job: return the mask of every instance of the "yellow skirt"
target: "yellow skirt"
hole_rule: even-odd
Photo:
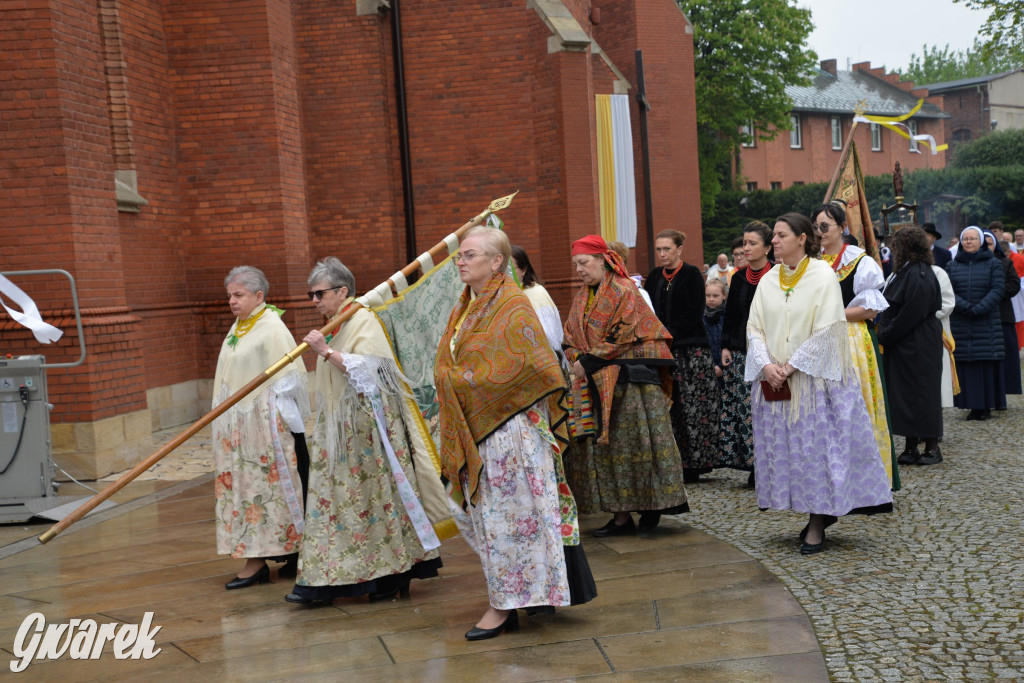
[[[862,394],[872,426],[873,432],[891,488],[893,479],[893,458],[890,428],[887,419],[885,400],[878,362],[867,325],[864,321],[848,322],[848,337],[854,368],[860,382]]]

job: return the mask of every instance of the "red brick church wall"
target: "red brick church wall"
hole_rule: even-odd
[[[90,353],[83,368],[50,372],[54,424],[79,425],[147,410],[147,391],[211,377],[221,340],[231,321],[221,283],[230,267],[246,262],[264,269],[271,283],[270,300],[288,310],[285,320],[297,334],[320,322],[304,295],[308,271],[316,259],[337,254],[351,267],[363,292],[407,263],[389,15],[356,15],[356,2],[212,0],[36,1],[0,11],[0,48],[8,65],[0,93],[3,232],[0,271],[60,266],[76,275]],[[613,92],[616,76],[597,53],[551,51],[551,31],[532,8],[506,0],[403,2],[403,38],[418,252],[427,249],[498,196],[521,190],[513,206],[502,215],[513,240],[526,246],[560,306],[566,307],[577,285],[568,254],[572,240],[599,230],[594,95]],[[671,227],[690,233],[687,249],[700,253],[691,35],[685,18],[672,0],[566,0],[565,5],[635,87],[633,52],[645,50],[651,121],[655,230]],[[19,281],[68,333],[57,346],[44,349],[8,320],[0,320],[4,353],[43,352],[53,361],[77,356],[66,285],[57,280],[27,278]],[[136,172],[139,193],[149,202],[136,214],[116,210],[114,172]],[[647,271],[637,104],[632,104],[640,233],[633,269]]]

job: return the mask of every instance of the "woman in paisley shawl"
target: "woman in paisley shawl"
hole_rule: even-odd
[[[309,412],[306,372],[301,360],[296,360],[274,379],[243,399],[215,420],[213,427],[214,458],[217,472],[215,483],[218,552],[248,559],[242,571],[226,585],[226,589],[237,589],[269,581],[270,575],[265,559],[288,555],[289,562],[278,571],[283,576],[296,565],[293,559],[303,530],[302,493],[306,481],[299,476],[302,456],[309,471],[302,416]],[[213,407],[219,405],[295,347],[294,339],[281,318],[283,311],[267,304],[264,298],[270,287],[262,271],[248,265],[233,268],[224,280],[230,307],[236,319],[222,345],[215,374]]]
[[[843,242],[847,219],[845,204],[838,199],[816,208],[811,217],[812,223],[820,235],[822,258],[833,269],[840,283],[848,326],[850,352],[860,383],[862,395],[871,421],[871,427],[891,486],[895,491],[900,488],[886,403],[884,381],[882,375],[875,333],[874,318],[890,306],[881,292],[885,279],[882,269],[862,248]]]
[[[697,482],[700,475],[719,465],[718,437],[721,393],[717,386],[711,349],[702,321],[705,302],[705,280],[696,267],[684,262],[682,257],[685,234],[674,230],[663,230],[655,241],[657,258],[662,265],[651,271],[644,286],[650,297],[655,313],[671,335],[671,351],[676,361],[674,369],[675,380],[671,419],[676,441],[684,463],[686,482]],[[718,277],[711,272],[709,279]]]
[[[611,511],[614,517],[603,527],[593,532],[596,537],[636,533],[632,512],[640,512],[639,531],[654,530],[662,515],[688,512],[682,463],[669,416],[671,375],[675,362],[669,347],[671,336],[642,298],[619,257],[600,236],[590,235],[572,244],[572,259],[584,287],[576,295],[565,325],[565,350],[574,375],[571,394],[572,432],[577,441],[566,467],[571,487],[583,512]]]
[[[554,607],[586,602],[596,596],[596,588],[579,540],[575,502],[564,481],[559,482],[560,454],[567,442],[564,430],[565,412],[559,403],[566,392],[561,368],[529,299],[506,273],[511,251],[507,236],[495,228],[479,226],[468,231],[454,260],[465,286],[439,345],[435,368],[440,414],[442,474],[447,481],[452,515],[464,538],[480,557],[488,587],[490,607],[465,637],[469,640],[484,640],[518,628],[518,607],[530,612],[552,612]]]
[[[773,245],[778,264],[764,276],[756,289],[748,318],[747,332],[746,379],[754,382],[751,399],[758,507],[762,509],[790,510],[809,514],[808,523],[799,534],[801,554],[815,554],[825,549],[825,528],[847,513],[869,514],[892,511],[892,496],[859,389],[848,347],[847,323],[839,285],[829,266],[818,258],[819,242],[809,218],[789,212],[775,222]]]
[[[357,308],[353,316],[326,336],[313,329],[303,339],[317,355],[315,414],[304,541],[301,545],[298,580],[285,601],[308,605],[329,603],[339,597],[354,598],[369,594],[371,602],[408,593],[411,579],[438,576],[440,541],[423,507],[429,477],[417,477],[417,465],[430,466],[416,408],[412,406],[407,381],[400,371],[380,322],[370,311],[349,299],[356,289],[352,272],[335,257],[318,262],[308,278],[310,299],[324,317],[333,317],[349,306]],[[435,487],[440,491],[440,479],[430,470]]]
[[[722,335],[722,358],[725,387],[723,391],[719,438],[720,460],[725,466],[749,471],[748,487],[754,487],[753,459],[750,404],[751,384],[744,380],[747,344],[746,329],[751,303],[760,280],[772,268],[769,257],[773,235],[771,229],[761,221],[753,221],[744,228],[742,243],[745,265],[733,276],[728,297]]]

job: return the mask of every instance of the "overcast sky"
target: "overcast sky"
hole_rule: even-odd
[[[923,44],[944,46],[948,43],[953,50],[970,48],[987,16],[986,12],[967,9],[963,4],[955,4],[949,0],[797,0],[798,6],[812,10],[815,28],[808,39],[809,47],[817,53],[820,60],[836,58],[839,70],[847,70],[847,59],[852,63],[870,61],[873,67],[884,66],[890,71],[908,66],[912,52],[921,56]]]

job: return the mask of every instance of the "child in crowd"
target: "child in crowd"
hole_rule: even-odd
[[[722,333],[728,288],[722,281],[716,278],[707,282],[705,289],[705,307],[703,322],[711,349],[715,373],[720,388],[724,387],[722,363]]]

